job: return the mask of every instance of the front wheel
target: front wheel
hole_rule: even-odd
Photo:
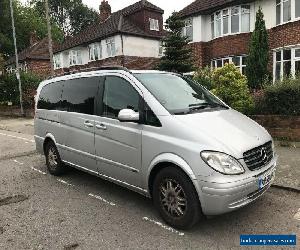
[[[45,151],[46,163],[49,173],[56,176],[62,175],[65,172],[66,168],[62,161],[61,160],[59,153],[55,145],[51,140],[50,142],[48,142],[45,148]]]
[[[197,193],[190,178],[182,171],[174,167],[167,167],[160,171],[157,175],[154,181],[153,192],[153,198],[154,204],[157,209],[164,220],[170,225],[176,228],[181,229],[186,229],[190,228],[196,224],[199,220],[202,215],[201,208]]]

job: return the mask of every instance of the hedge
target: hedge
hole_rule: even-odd
[[[0,104],[8,105],[6,104],[11,101],[13,105],[19,105],[19,85],[15,75],[13,74],[5,74],[1,76],[0,77]],[[22,89],[23,97],[23,101],[24,107],[33,107],[34,105],[34,95],[36,94],[36,90],[38,86],[42,79],[39,77],[31,73],[21,73]]]
[[[255,103],[255,109],[254,113],[257,114],[283,115],[295,116],[300,115],[300,78],[295,79],[285,79],[281,82],[277,82],[271,85],[266,87],[262,94],[256,99]]]

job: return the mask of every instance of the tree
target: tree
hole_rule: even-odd
[[[87,26],[97,21],[99,17],[98,13],[94,10],[89,8],[81,2],[83,0],[49,0],[50,17],[53,23],[54,23],[62,29],[64,37],[77,34]],[[31,6],[38,12],[40,16],[45,16],[44,0],[31,0]]]
[[[215,69],[213,72],[212,82],[213,84],[212,88],[212,92],[229,105],[233,108],[241,112],[245,113],[249,113],[253,109],[254,105],[253,99],[250,93],[249,89],[247,85],[247,78],[240,73],[239,69],[236,68],[234,64],[225,64],[225,67]]]
[[[47,29],[45,17],[42,17],[38,15],[37,11],[32,8],[27,6],[23,6],[18,0],[12,2],[13,3],[15,22],[18,51],[22,50],[29,46],[30,38],[30,34],[34,31],[39,39],[46,37],[47,33]],[[14,54],[14,50],[12,32],[11,19],[10,14],[9,1],[0,0],[0,51],[6,59]],[[62,33],[60,29],[57,25],[53,24],[52,27],[52,31],[54,40],[58,41],[62,40]]]
[[[0,52],[0,76],[1,76],[4,70],[4,63],[5,61],[3,56]]]
[[[189,41],[187,37],[182,35],[182,30],[185,24],[183,20],[179,16],[177,12],[173,12],[173,14],[167,19],[166,23],[166,27],[169,32],[165,39],[163,41],[164,51],[164,55],[161,59],[159,63],[158,68],[161,70],[182,73],[189,72],[193,71],[192,54],[191,49],[187,46]]]
[[[250,43],[249,47],[249,51],[247,59],[246,75],[248,79],[248,84],[251,89],[260,89],[265,81],[269,74],[268,69],[269,54],[269,50],[268,35],[264,19],[264,15],[260,6],[256,16],[255,29],[252,34]]]

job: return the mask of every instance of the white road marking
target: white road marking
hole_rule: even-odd
[[[154,224],[159,226],[166,230],[170,231],[170,232],[178,234],[180,236],[184,236],[184,233],[178,231],[171,227],[167,226],[162,223],[151,219],[147,217],[143,217],[143,220],[148,221],[154,223]]]
[[[297,213],[294,215],[294,219],[299,220],[300,222],[300,208],[299,208]]]
[[[99,200],[112,206],[115,206],[116,204],[112,202],[110,202],[101,197],[97,195],[95,195],[91,193],[88,195]]]
[[[34,140],[31,140],[26,138],[15,136],[2,133],[0,133],[0,135],[1,135],[14,138],[22,140],[29,142],[32,142],[33,144]]]
[[[62,179],[57,179],[57,181],[61,182],[63,184],[74,187],[74,185],[70,183],[69,183],[66,181]]]
[[[48,174],[44,172],[33,167],[30,168],[35,171],[40,173],[41,174],[45,175]]]
[[[21,165],[25,164],[17,160],[13,160],[14,162],[20,165]]]

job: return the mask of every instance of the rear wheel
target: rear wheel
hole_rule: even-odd
[[[201,208],[197,193],[189,177],[182,171],[174,167],[167,167],[160,171],[155,178],[154,182],[153,191],[153,198],[154,204],[160,213],[163,219],[170,225],[176,228],[181,229],[186,229],[190,228],[196,224],[199,220],[202,214],[201,212]]]
[[[58,176],[63,174],[64,173],[66,168],[62,161],[61,160],[59,153],[55,145],[52,141],[49,141],[46,146],[45,149],[46,164],[49,172],[50,172],[50,174]]]

